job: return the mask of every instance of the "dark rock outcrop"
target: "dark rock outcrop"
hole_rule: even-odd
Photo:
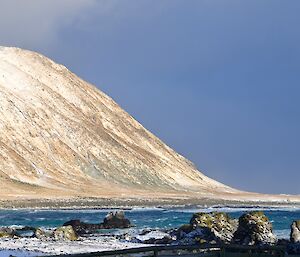
[[[125,228],[129,228],[132,226],[130,221],[128,220],[130,219],[125,218],[125,215],[123,211],[120,211],[116,212],[112,212],[108,213],[103,222],[103,227],[106,229],[110,229],[121,228],[119,229]]]
[[[72,220],[63,224],[63,226],[72,226],[72,227],[77,234],[80,235],[93,233],[100,229],[102,229],[104,228],[102,223],[98,224],[91,224],[83,222],[79,220]]]
[[[112,212],[108,213],[103,222],[98,224],[96,224],[86,223],[79,220],[72,220],[67,222],[62,225],[65,226],[71,226],[78,235],[89,234],[97,232],[97,230],[104,229],[119,229],[128,228],[132,227],[131,222],[125,216],[124,212],[122,211],[118,211],[116,212]]]
[[[246,245],[258,245],[275,244],[277,241],[276,236],[273,234],[272,225],[271,223],[264,213],[260,211],[254,211],[242,215],[239,219],[239,223],[238,228],[234,235],[232,242],[234,243]]]

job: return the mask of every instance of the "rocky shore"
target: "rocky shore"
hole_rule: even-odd
[[[32,227],[4,227],[0,228],[0,249],[12,250],[25,249],[31,251],[53,254],[74,253],[99,251],[151,245],[214,245],[218,246],[223,245],[245,245],[260,246],[273,245],[285,247],[287,254],[300,254],[300,220],[296,220],[291,224],[290,240],[277,238],[273,231],[272,224],[266,215],[261,211],[256,211],[246,212],[237,219],[231,218],[227,213],[221,212],[215,212],[207,213],[201,212],[193,214],[188,224],[184,224],[180,227],[166,230],[158,229],[144,229],[140,231],[136,231],[130,220],[126,218],[124,212],[121,211],[109,212],[102,222],[94,224],[86,223],[80,220],[71,220],[64,223],[63,226],[48,230]],[[105,231],[110,231],[113,229],[119,229],[116,233],[105,233]]]

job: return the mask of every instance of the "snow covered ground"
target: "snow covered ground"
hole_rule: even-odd
[[[33,256],[43,254],[69,254],[82,253],[103,251],[138,247],[149,246],[149,245],[128,242],[117,239],[113,236],[93,236],[85,238],[81,238],[77,241],[44,241],[34,238],[22,238],[18,239],[4,238],[0,239],[0,257],[8,256],[10,255],[2,255],[6,252],[3,250],[18,250],[29,251],[36,254],[26,256]],[[23,255],[18,256],[24,256],[25,254]]]

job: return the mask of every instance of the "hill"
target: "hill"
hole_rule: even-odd
[[[213,180],[203,174],[189,161],[177,153],[146,129],[105,94],[94,86],[84,81],[64,67],[37,53],[16,48],[0,47],[0,181],[1,185],[0,199],[61,198],[84,197],[117,197],[124,198],[131,197],[162,198],[167,197],[249,199],[260,199],[262,195],[241,192]],[[286,199],[299,200],[299,197],[279,196],[265,196],[264,199]]]

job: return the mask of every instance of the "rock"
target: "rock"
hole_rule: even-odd
[[[185,224],[181,226],[178,230],[178,232],[182,232],[187,234],[188,233],[189,233],[193,230],[193,226],[190,224]]]
[[[185,245],[198,244],[208,244],[225,243],[229,243],[233,237],[233,234],[237,228],[238,221],[234,219],[231,219],[229,215],[225,213],[219,212],[205,213],[201,212],[199,213],[195,213],[191,219],[190,224],[186,224],[182,226],[178,229],[171,232],[171,236],[175,236],[176,240],[175,244]]]
[[[75,232],[72,227],[73,226],[61,226],[63,227],[59,227],[54,230],[53,235],[55,240],[65,240],[76,241],[78,238],[77,234]]]
[[[38,228],[37,228],[34,233],[34,237],[40,239],[45,239],[46,238],[45,233],[42,229]]]
[[[291,225],[290,240],[290,241],[287,246],[287,250],[288,254],[293,254],[297,255],[300,254],[300,220],[296,220],[298,221],[293,221]]]
[[[190,224],[196,232],[197,236],[201,239],[205,240],[209,242],[213,240],[220,243],[228,243],[233,239],[233,235],[237,228],[237,220],[231,219],[229,215],[225,213],[221,212],[213,212],[211,213],[195,213],[192,218]],[[189,229],[188,227],[185,229]]]
[[[298,221],[293,221],[293,224],[292,222],[291,226],[290,241],[293,243],[300,243],[300,220],[296,220]]]
[[[33,238],[34,237],[41,240],[45,241],[46,240],[53,239],[53,235],[54,237],[53,233],[45,231],[39,228],[36,228],[34,232]]]
[[[125,219],[125,215],[123,211],[119,211],[115,212],[112,212],[108,213],[103,222],[103,227],[106,229],[125,228],[129,228],[132,226],[130,222],[126,217]]]
[[[238,228],[234,235],[232,242],[234,243],[246,245],[256,245],[275,244],[277,241],[276,236],[273,234],[272,225],[271,223],[264,213],[260,211],[254,211],[242,215],[239,219],[239,223]]]
[[[300,243],[289,243],[286,248],[287,253],[291,255],[300,255]]]
[[[15,230],[11,228],[3,227],[4,228],[0,228],[0,238],[12,238],[16,236],[15,231]]]
[[[171,244],[173,241],[172,237],[169,235],[167,235],[162,238],[150,238],[144,241],[142,241],[142,243],[147,244]]]
[[[82,222],[79,220],[72,220],[63,224],[63,226],[72,226],[72,227],[77,234],[80,235],[95,233],[97,230],[102,229],[104,228],[103,223],[97,224],[91,224]]]
[[[132,226],[129,220],[125,218],[125,215],[123,211],[113,213],[113,212],[108,213],[106,217],[104,219],[103,223],[95,224],[86,223],[79,220],[71,220],[63,224],[63,226],[71,226],[78,235],[81,235],[94,233],[101,229],[117,229],[128,228]]]

